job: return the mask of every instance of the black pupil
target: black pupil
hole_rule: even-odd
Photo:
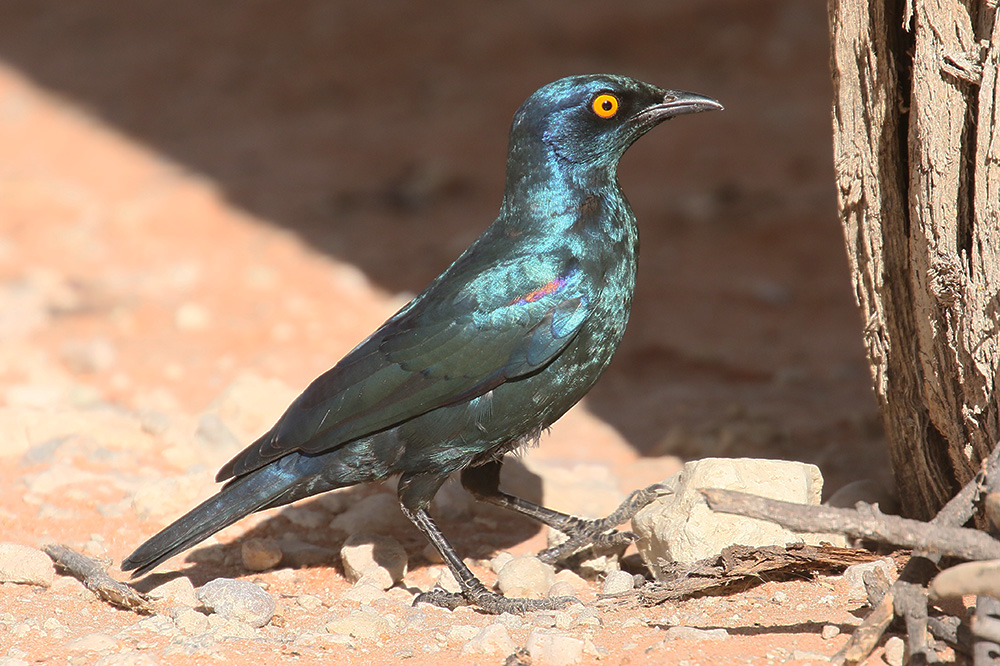
[[[602,103],[602,109],[606,112],[610,111],[612,109],[613,105],[612,101],[609,99],[605,99]]]

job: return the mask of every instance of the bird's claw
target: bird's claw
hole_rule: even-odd
[[[632,492],[626,500],[614,511],[605,518],[593,520],[577,519],[564,530],[558,530],[568,537],[565,541],[550,547],[538,553],[538,558],[547,563],[553,565],[587,549],[597,552],[607,552],[622,549],[639,538],[634,532],[614,530],[615,527],[631,519],[642,509],[662,495],[671,491],[670,487],[661,482]]]
[[[533,611],[546,610],[558,610],[572,603],[580,603],[577,598],[566,596],[539,599],[511,598],[492,592],[483,588],[467,593],[451,593],[437,587],[429,591],[422,593],[415,598],[413,604],[426,603],[452,610],[462,605],[469,605],[486,613],[497,615],[505,613],[520,614]]]

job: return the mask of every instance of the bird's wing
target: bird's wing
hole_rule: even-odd
[[[272,429],[220,470],[217,480],[242,475],[293,451],[319,453],[368,434],[383,430],[432,410],[464,402],[488,392],[504,382],[537,371],[554,359],[575,335],[591,312],[584,275],[574,261],[557,262],[541,257],[521,258],[461,280],[439,280],[346,356],[336,366],[316,379],[289,407]],[[523,290],[512,291],[511,284],[527,285]]]

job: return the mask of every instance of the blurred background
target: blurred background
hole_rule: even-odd
[[[471,2],[309,1],[135,2],[5,1],[0,19],[0,400],[9,408],[98,403],[161,413],[199,413],[246,373],[278,384],[245,409],[263,430],[303,385],[328,367],[444,268],[493,220],[500,201],[509,119],[526,96],[548,81],[573,73],[614,72],[715,97],[727,110],[671,122],[640,141],[622,161],[619,178],[639,218],[642,242],[639,280],[630,329],[611,368],[574,417],[580,426],[553,435],[569,452],[588,441],[616,441],[645,457],[759,456],[819,463],[831,489],[860,477],[889,478],[836,209],[831,143],[826,3],[796,0]]]

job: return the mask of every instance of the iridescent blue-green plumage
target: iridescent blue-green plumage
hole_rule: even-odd
[[[424,510],[443,481],[455,471],[498,462],[504,453],[537,436],[584,396],[608,365],[627,325],[635,280],[638,240],[635,218],[615,177],[619,158],[637,138],[667,117],[720,107],[715,101],[694,94],[663,90],[626,77],[597,75],[565,78],[539,89],[516,112],[511,130],[505,190],[498,218],[446,271],[329,371],[320,376],[291,404],[273,428],[220,470],[218,480],[231,480],[219,494],[151,539],[126,560],[122,569],[146,570],[254,510],[284,504],[322,491],[400,474],[400,501],[407,513]],[[618,110],[611,119],[599,116],[592,107],[600,94],[614,95]]]

